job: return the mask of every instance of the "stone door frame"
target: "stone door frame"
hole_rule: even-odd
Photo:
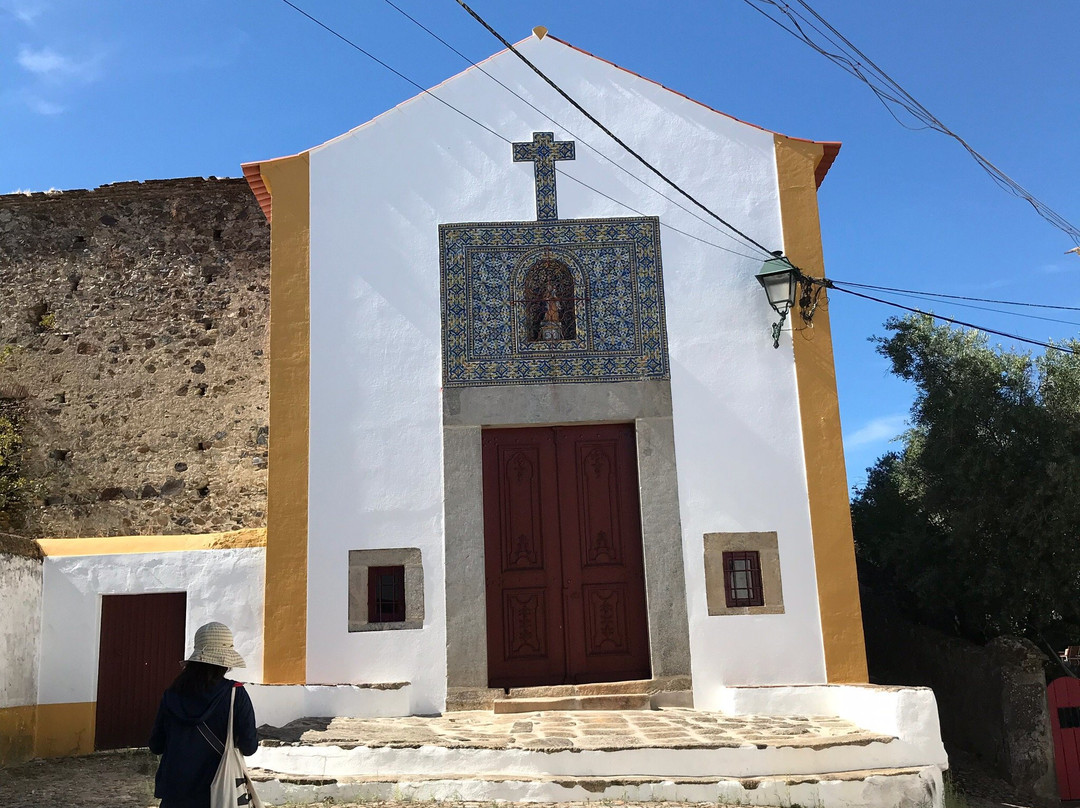
[[[690,675],[690,648],[670,390],[668,381],[639,381],[635,382],[500,386],[444,389],[443,396],[445,592],[448,689],[475,689],[488,687],[486,607],[480,594],[485,591],[482,470],[482,428],[633,422],[635,427],[651,664],[653,679]]]

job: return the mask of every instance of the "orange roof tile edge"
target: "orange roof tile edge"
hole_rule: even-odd
[[[261,161],[242,164],[243,175],[253,192],[262,211],[268,222],[272,224],[272,200],[261,174]]]
[[[841,147],[841,142],[829,141],[823,142],[802,138],[792,137],[740,119],[734,116],[716,109],[681,92],[668,87],[657,81],[621,66],[613,62],[563,40],[547,32],[546,37],[557,41],[566,46],[586,55],[606,63],[622,71],[651,83],[667,91],[686,99],[715,113],[740,123],[792,140],[810,143],[817,143],[825,148],[823,156],[817,167],[815,174],[816,183],[819,188]]]

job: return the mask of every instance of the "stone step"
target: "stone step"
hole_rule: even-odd
[[[942,799],[941,771],[935,766],[860,770],[808,775],[772,775],[749,778],[714,776],[695,777],[645,776],[484,774],[478,775],[433,772],[429,774],[353,776],[292,776],[256,769],[251,771],[264,804],[301,804],[333,800],[337,802],[393,800],[403,803],[439,800],[487,802],[504,801],[562,803],[570,801],[622,802],[667,801],[709,803],[719,806],[774,806],[811,805],[827,808],[873,805],[912,805],[941,807]]]
[[[513,696],[495,699],[492,711],[497,714],[526,713],[546,711],[615,710],[648,710],[652,708],[651,697],[646,693],[608,693],[592,695],[565,695],[532,697],[524,696]]]
[[[689,677],[677,677],[681,681],[676,681],[676,676],[663,679],[637,680],[591,683],[510,688],[507,692],[507,697],[514,698],[557,697],[568,696],[589,696],[615,694],[651,694],[662,691],[685,690],[690,688]]]
[[[636,694],[645,693],[653,696],[653,707],[693,707],[692,682],[690,676],[668,676],[651,679],[579,684],[512,688],[506,691],[496,688],[450,688],[447,695],[446,712],[492,709],[493,701],[507,697],[513,698],[528,698],[566,696],[586,696],[610,694]]]

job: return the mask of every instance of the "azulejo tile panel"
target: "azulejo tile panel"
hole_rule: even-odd
[[[446,387],[577,382],[600,382],[669,378],[666,329],[664,310],[659,221],[656,217],[542,221],[529,222],[444,224],[440,226],[443,380]],[[525,274],[542,259],[555,260],[568,269],[574,285],[572,305],[575,325],[571,338],[548,341],[538,340],[526,319]]]

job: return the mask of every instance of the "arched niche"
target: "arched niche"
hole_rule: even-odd
[[[583,279],[562,256],[548,252],[531,257],[523,263],[519,276],[517,296],[522,308],[520,322],[522,341],[534,345],[564,343],[577,340],[582,333],[585,308],[583,304],[585,295]]]

